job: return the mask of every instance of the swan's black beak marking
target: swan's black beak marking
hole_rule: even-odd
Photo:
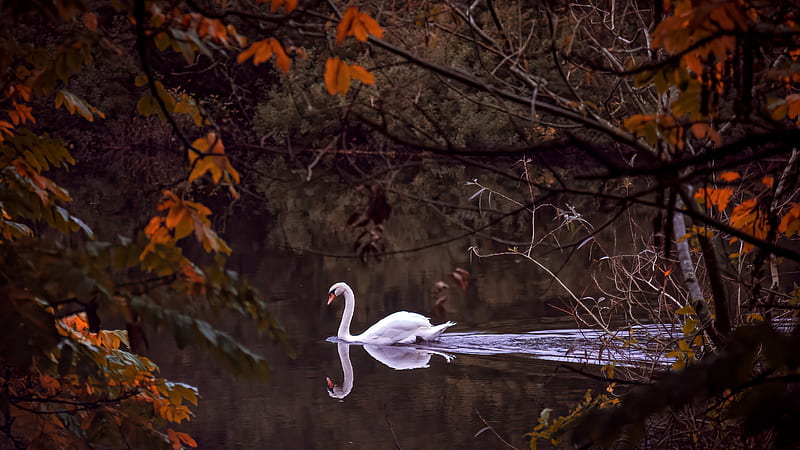
[[[335,294],[332,292],[329,293],[329,298],[327,302],[327,303],[329,306],[334,299],[335,297]]]

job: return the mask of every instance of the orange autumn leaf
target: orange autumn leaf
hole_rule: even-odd
[[[84,25],[88,30],[92,31],[96,31],[98,27],[98,19],[96,13],[87,12],[83,14],[82,18]]]
[[[711,127],[708,123],[702,122],[696,122],[691,127],[692,134],[698,139],[709,138],[712,142],[718,146],[722,144],[721,137],[718,132]]]
[[[50,194],[54,194],[56,198],[66,202],[71,200],[67,191],[48,178],[42,175],[32,167],[22,158],[17,158],[10,163],[20,176],[30,179],[32,185],[31,190],[40,198],[43,203],[47,204],[51,203]]]
[[[796,203],[791,203],[792,207],[787,214],[783,216],[777,230],[787,236],[791,236],[794,234],[800,234],[800,204]]]
[[[56,379],[46,374],[41,374],[39,377],[40,385],[45,391],[49,395],[54,395],[61,390],[61,386],[60,382]]]
[[[261,41],[253,42],[248,48],[244,50],[237,56],[236,61],[240,64],[252,57],[254,57],[254,65],[257,65],[267,60],[272,55],[271,48],[267,43],[266,39]]]
[[[625,119],[624,124],[624,128],[631,132],[634,132],[640,128],[644,124],[652,121],[656,119],[656,115],[646,115],[640,114],[631,116]]]
[[[350,75],[351,77],[360,81],[365,84],[369,84],[370,85],[375,84],[375,79],[373,75],[361,66],[355,65],[350,65]]]
[[[379,24],[371,17],[367,13],[359,12],[358,8],[353,6],[348,8],[337,26],[336,43],[341,44],[347,36],[353,36],[358,40],[362,42],[367,42],[369,33],[378,38],[383,38],[383,31]]]
[[[786,114],[788,118],[793,119],[797,118],[800,114],[800,94],[792,94],[786,97],[786,102],[787,110]]]
[[[167,211],[166,217],[153,217],[146,228],[145,232],[150,242],[140,255],[140,260],[144,260],[149,252],[154,251],[156,244],[164,244],[181,239],[194,232],[197,241],[201,243],[207,252],[215,252],[230,253],[230,248],[211,228],[211,223],[209,217],[211,210],[199,203],[183,200],[171,191],[165,189],[161,203],[156,207],[160,211]]]
[[[691,125],[691,130],[694,136],[699,139],[706,136],[710,127],[708,123],[702,122],[698,122]]]
[[[761,213],[756,199],[749,199],[736,206],[731,214],[730,221],[730,225],[735,228],[749,234],[755,238],[764,239],[768,233],[769,226],[766,214]],[[746,241],[743,245],[743,252],[749,252],[756,247]],[[738,241],[738,238],[734,238],[729,241],[732,243]]]
[[[774,178],[771,176],[764,176],[761,181],[765,186],[769,188],[773,187],[774,183]]]
[[[291,60],[277,40],[273,40],[273,50],[276,56],[275,61],[275,66],[284,73],[288,73],[291,66]]]
[[[695,199],[702,200],[706,203],[707,206],[716,206],[721,211],[725,210],[733,193],[733,190],[729,188],[699,188],[694,196]]]
[[[214,19],[205,17],[202,17],[197,30],[198,35],[202,37],[209,36],[214,40],[227,46],[230,44],[232,37],[238,41],[242,37],[235,34],[235,29],[230,26],[226,26],[223,22],[218,19]],[[233,34],[229,34],[229,31],[233,31]]]
[[[13,136],[13,131],[14,127],[11,123],[4,121],[0,120],[0,143],[1,143],[5,140],[5,136],[7,135],[9,136]]]
[[[25,101],[30,101],[32,90],[30,87],[23,84],[15,84],[10,86],[8,91],[11,98],[21,98]]]
[[[201,296],[206,294],[206,279],[204,273],[199,268],[186,259],[181,267],[180,273],[188,283],[187,290],[186,288],[187,294],[194,296]]]
[[[325,84],[328,91],[331,95],[337,94],[340,90],[337,83],[340,64],[343,64],[339,58],[329,58],[326,62],[324,77]],[[346,90],[350,87],[345,85],[343,95],[346,94]]]
[[[28,121],[33,123],[37,122],[31,113],[33,108],[24,104],[15,101],[11,103],[13,104],[14,109],[8,112],[10,118],[14,125],[18,125],[23,124]]]
[[[169,440],[172,444],[172,448],[176,450],[180,450],[185,445],[194,448],[198,446],[197,442],[189,435],[185,433],[175,431],[170,427],[167,432]]]
[[[352,79],[354,78],[365,84],[374,84],[375,80],[371,73],[362,67],[357,65],[349,65],[345,63],[338,58],[329,58],[326,62],[324,78],[327,90],[332,95],[338,94],[344,96],[348,91]]]
[[[286,12],[289,13],[296,9],[298,4],[298,0],[258,0],[259,4],[268,1],[270,2],[270,11],[275,12],[282,6],[284,7]]]
[[[181,274],[189,281],[193,283],[203,284],[206,280],[204,274],[193,264],[187,260],[186,260],[181,267]]]
[[[724,181],[729,181],[727,182],[733,181],[739,178],[741,176],[736,172],[732,172],[728,171],[730,172],[725,172],[720,175],[719,178]]]
[[[193,149],[188,149],[188,156],[189,162],[192,168],[188,178],[188,182],[192,182],[209,172],[214,183],[219,183],[224,177],[226,181],[231,181],[237,184],[240,182],[240,175],[231,164],[227,156],[224,155],[224,146],[221,139],[213,132],[209,132],[206,137],[197,139],[192,143]]]
[[[237,56],[237,63],[242,63],[252,57],[254,65],[258,65],[268,60],[275,54],[275,66],[285,74],[289,71],[291,64],[291,60],[278,40],[273,38],[269,38],[261,41],[254,42]]]
[[[788,106],[784,100],[779,100],[770,106],[774,108],[771,114],[771,119],[778,121],[782,120],[787,117],[788,111]]]

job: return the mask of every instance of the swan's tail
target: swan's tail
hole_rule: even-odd
[[[435,341],[444,333],[446,329],[456,324],[455,322],[449,321],[444,323],[430,328],[423,333],[420,333],[419,337],[420,337],[426,341]]]

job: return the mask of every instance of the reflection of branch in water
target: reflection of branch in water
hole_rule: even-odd
[[[424,350],[412,347],[394,345],[390,346],[362,345],[366,352],[376,360],[395,370],[406,370],[429,367],[429,362],[433,354],[443,357],[448,363],[455,357],[449,354],[432,350]],[[337,342],[337,347],[344,378],[342,386],[335,385],[330,378],[326,378],[328,395],[333,398],[342,399],[351,393],[354,382],[354,373],[349,353],[350,345],[360,345]]]
[[[503,443],[507,446],[513,449],[518,450],[518,449],[507,441],[490,425],[488,423],[482,416],[478,410],[479,409],[475,409],[476,413],[482,422],[484,423],[485,427],[477,432],[474,437],[476,437],[486,431],[490,431]]]
[[[386,408],[386,404],[384,404],[384,409],[386,421],[392,436],[393,441],[395,445],[398,450],[401,450],[401,447],[397,439],[397,437],[388,415],[388,409]]]
[[[617,378],[612,377],[608,377],[604,375],[600,375],[592,374],[584,370],[570,366],[571,365],[562,364],[558,366],[573,372],[594,380],[610,383],[615,383],[625,385],[640,385],[644,383],[636,381]]]

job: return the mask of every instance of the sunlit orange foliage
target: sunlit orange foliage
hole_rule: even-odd
[[[350,85],[352,79],[357,79],[365,84],[374,84],[375,80],[372,74],[362,67],[357,65],[349,65],[345,63],[338,58],[329,58],[326,63],[325,73],[324,77],[327,90],[332,95],[338,94],[343,96],[348,92]]]
[[[17,103],[15,100],[12,104],[13,109],[7,113],[14,125],[19,125],[28,122],[36,123],[36,120],[32,114],[32,107],[29,106],[23,103]]]
[[[271,5],[270,6],[270,11],[275,12],[282,6],[284,7],[286,12],[289,13],[296,9],[298,4],[298,0],[256,0],[260,3],[269,1]]]
[[[771,102],[771,106],[774,107],[771,116],[773,120],[782,120],[787,118],[793,120],[800,119],[800,94],[789,94],[786,98]]]
[[[790,209],[783,217],[778,227],[778,231],[785,234],[787,236],[791,236],[794,234],[800,234],[800,204],[796,203],[792,203]]]
[[[219,183],[222,179],[227,182],[240,183],[240,175],[237,170],[233,167],[224,152],[224,146],[221,138],[217,136],[215,132],[209,132],[205,137],[196,139],[192,144],[194,149],[188,150],[188,157],[191,168],[187,181],[191,182],[201,177],[206,173],[210,173],[214,183]]]
[[[336,42],[340,44],[344,41],[347,36],[353,36],[358,40],[362,42],[367,42],[369,33],[378,38],[383,38],[383,30],[375,20],[367,14],[359,11],[357,7],[352,6],[347,9],[342,18],[337,26]]]
[[[6,136],[12,136],[13,134],[14,127],[11,123],[4,121],[0,120],[0,143],[2,143],[6,138]]]
[[[223,44],[227,44],[231,43],[231,39],[235,33],[230,33],[231,29],[227,27],[222,21],[216,18],[209,18],[199,13],[193,12],[194,13],[176,14],[180,21],[180,26],[187,30],[194,30],[200,38],[210,38],[216,42]]]
[[[708,122],[696,122],[691,126],[692,133],[696,138],[701,139],[707,138],[711,140],[715,145],[720,146],[722,143],[722,139],[718,132],[712,128]]]
[[[206,251],[230,253],[230,247],[212,230],[209,217],[211,210],[199,203],[183,200],[168,189],[158,207],[158,211],[167,211],[166,216],[154,216],[144,230],[150,241],[141,254],[139,260],[144,260],[147,254],[154,251],[157,244],[170,244],[185,237],[194,232],[196,240],[201,243]]]
[[[740,178],[740,174],[736,172],[732,172],[728,171],[730,172],[723,172],[719,177],[721,180],[729,182],[734,181]]]
[[[168,437],[171,442],[173,450],[180,450],[185,445],[194,448],[198,446],[197,442],[186,433],[174,431],[172,428],[169,428],[167,432]]]
[[[274,53],[275,57],[275,66],[284,73],[288,72],[291,66],[291,60],[284,50],[279,41],[273,38],[269,38],[263,40],[254,42],[246,49],[239,54],[236,59],[238,63],[242,63],[252,57],[254,65],[258,65],[270,59]]]
[[[660,22],[653,32],[652,48],[662,48],[672,55],[682,52],[706,39],[708,41],[691,51],[685,52],[680,61],[698,76],[703,75],[704,65],[703,60],[712,57],[716,61],[723,61],[734,52],[736,44],[735,37],[729,33],[720,32],[744,31],[748,29],[746,13],[743,4],[740,0],[734,0],[711,2],[694,2],[690,0],[679,0],[672,2],[674,9],[673,14]],[[667,7],[670,2],[664,2]]]
[[[704,201],[707,206],[716,206],[721,211],[726,209],[734,190],[730,188],[699,188],[695,194],[694,197],[699,200]]]
[[[194,264],[187,260],[186,260],[181,267],[180,274],[185,279],[188,284],[187,289],[187,294],[195,296],[200,296],[206,294],[206,279],[204,273]]]
[[[671,144],[680,149],[683,145],[684,129],[680,126],[672,115],[666,114],[638,114],[625,119],[623,126],[624,128],[640,137],[644,138],[647,143],[654,146],[660,139]]]
[[[766,214],[760,211],[757,200],[753,198],[742,202],[733,209],[730,219],[730,225],[735,228],[747,233],[756,238],[762,239],[766,238],[769,228],[768,219]],[[754,245],[744,241],[743,246],[743,251],[748,252],[754,249]],[[738,238],[731,238],[730,243],[738,242]]]

